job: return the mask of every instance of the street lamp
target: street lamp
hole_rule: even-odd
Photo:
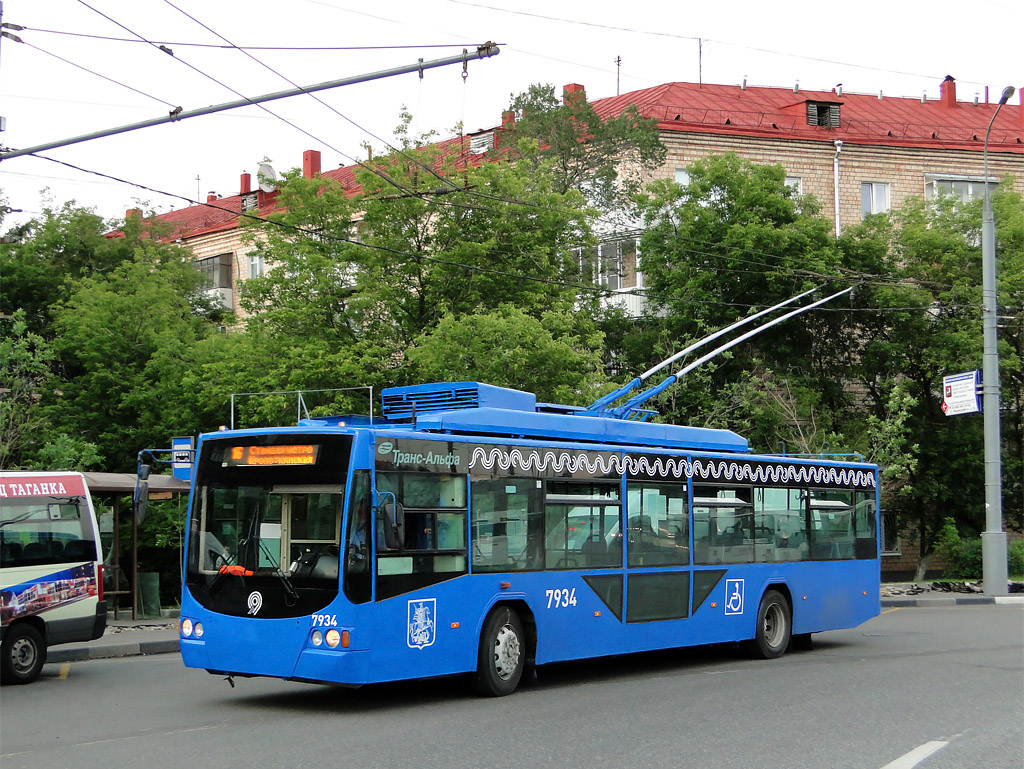
[[[1016,90],[1008,85],[1003,91],[986,131],[983,153],[984,163],[984,203],[982,223],[982,272],[983,348],[983,398],[986,529],[982,534],[983,574],[984,592],[988,595],[1004,595],[1007,590],[1007,540],[1003,528],[1001,496],[1000,419],[1000,390],[997,336],[998,293],[996,279],[995,240],[995,228],[990,196],[988,170],[988,141],[992,126],[999,111]]]

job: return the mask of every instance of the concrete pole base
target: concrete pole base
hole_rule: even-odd
[[[1003,531],[991,532],[982,532],[983,579],[984,593],[991,596],[1004,596],[1008,594],[1007,536]]]

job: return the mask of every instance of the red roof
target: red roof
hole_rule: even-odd
[[[634,104],[644,117],[656,119],[661,130],[832,142],[838,138],[856,144],[937,149],[982,150],[986,131],[997,104],[956,101],[953,81],[943,83],[944,98],[928,100],[826,91],[684,83],[669,83],[591,102],[596,113],[604,117],[617,116]],[[242,211],[242,195],[235,195],[159,215],[154,219],[171,227],[166,241],[235,229]],[[990,134],[989,151],[1024,154],[1024,106],[1006,104],[1000,112]],[[469,153],[469,136],[459,136],[435,144],[447,161],[460,165],[480,163],[482,156]],[[835,128],[808,124],[807,102],[840,106],[839,126]],[[324,172],[321,177],[339,182],[352,196],[360,190],[355,177],[361,165],[351,165]],[[277,196],[258,193],[261,205],[250,213],[262,217],[277,209]],[[581,93],[582,86],[567,87]]]
[[[154,216],[153,222],[159,222],[160,238],[165,242],[236,229],[242,214],[242,202],[246,195],[241,193]],[[482,158],[469,152],[469,138],[464,136],[447,139],[432,145],[432,149],[439,150],[444,161],[453,163],[458,167],[467,163],[478,164]],[[361,191],[356,179],[357,172],[363,168],[373,168],[367,164],[357,164],[324,171],[319,177],[339,183],[351,197]],[[257,196],[258,207],[244,212],[255,217],[263,218],[279,209],[276,193],[251,192],[247,195]],[[108,237],[121,237],[124,233],[117,231],[108,234]]]
[[[667,130],[826,141],[831,142],[838,138],[854,143],[929,148],[982,150],[986,129],[996,109],[996,104],[959,101],[948,107],[942,99],[933,100],[846,93],[839,91],[814,91],[774,88],[682,83],[670,83],[594,101],[591,105],[600,116],[615,116],[634,104],[643,116],[657,120],[661,129]],[[1024,106],[1007,104],[1002,108],[990,134],[989,150],[1024,153]],[[840,124],[838,128],[809,125],[807,119],[807,101],[840,105]]]

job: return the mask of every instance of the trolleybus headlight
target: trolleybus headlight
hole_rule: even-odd
[[[341,636],[338,630],[332,628],[326,632],[326,642],[329,647],[335,648],[341,643]]]
[[[201,638],[204,634],[204,625],[200,622],[196,622],[194,628],[194,633],[197,638]]]
[[[180,633],[184,637],[188,637],[192,635],[193,629],[193,624],[191,620],[186,618],[181,621]]]
[[[317,630],[312,633],[312,642],[314,646],[321,646],[323,642],[323,633],[319,630]]]

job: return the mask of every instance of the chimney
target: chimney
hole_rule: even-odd
[[[955,107],[957,102],[956,97],[956,92],[955,79],[948,74],[940,85],[940,102],[943,107]]]
[[[215,203],[218,199],[218,194],[214,191],[209,191],[207,197],[207,203]]]
[[[142,216],[141,209],[136,208],[126,209],[125,217],[126,221],[133,220],[141,222]]]
[[[251,175],[246,172],[242,172],[240,179],[240,194],[244,195],[251,192]]]
[[[563,104],[567,105],[574,104],[584,104],[586,101],[586,94],[584,86],[579,84],[568,84],[563,87]]]
[[[515,112],[511,110],[502,111],[502,119],[500,128],[493,132],[494,144],[495,149],[501,146],[503,136],[506,131],[514,129],[515,125]]]
[[[316,150],[308,150],[303,153],[303,177],[312,179],[321,175],[321,153]]]

